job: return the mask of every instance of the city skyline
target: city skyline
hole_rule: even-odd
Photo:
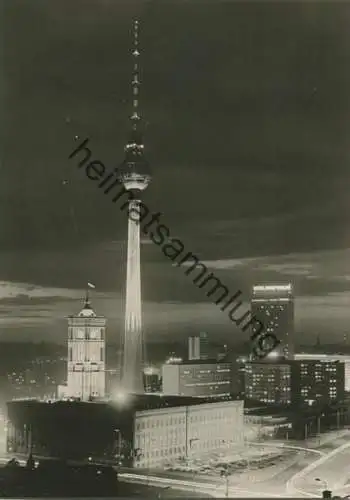
[[[296,337],[314,343],[318,334],[332,342],[341,342],[348,330],[350,290],[350,255],[347,214],[348,113],[350,106],[347,89],[350,73],[343,61],[349,52],[350,40],[346,27],[350,9],[345,5],[307,5],[269,6],[227,4],[222,14],[212,3],[202,9],[173,5],[166,15],[159,4],[149,8],[106,2],[89,4],[82,10],[64,3],[64,8],[38,1],[31,6],[17,0],[5,6],[5,18],[15,33],[23,33],[16,46],[11,43],[13,35],[7,27],[8,48],[3,50],[6,100],[2,136],[2,212],[5,218],[1,235],[0,340],[66,340],[65,317],[78,311],[87,279],[97,284],[93,300],[97,311],[109,319],[108,340],[123,329],[126,237],[125,218],[80,175],[66,159],[74,147],[74,136],[89,137],[98,157],[111,167],[121,163],[130,106],[130,59],[128,53],[130,20],[140,12],[145,42],[143,105],[147,119],[146,141],[156,178],[146,201],[152,211],[162,211],[177,235],[231,290],[242,289],[247,306],[252,284],[294,282]],[[247,338],[215,306],[163,257],[149,240],[142,245],[143,298],[146,334],[150,339],[171,340],[174,333],[191,334],[205,329],[211,336],[241,340]],[[215,29],[208,34],[212,15],[215,19]],[[171,24],[181,21],[181,33]],[[35,32],[36,23],[44,28]]]

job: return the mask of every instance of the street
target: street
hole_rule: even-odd
[[[321,496],[322,490],[329,489],[336,495],[341,491],[344,496],[345,485],[349,478],[350,450],[350,441],[330,453],[324,456],[298,473],[287,482],[287,493],[292,494],[300,493],[304,496],[311,497]]]
[[[235,474],[228,477],[213,476],[189,472],[119,468],[119,478],[121,482],[138,485],[142,488],[149,487],[160,492],[161,496],[167,497],[176,495],[176,491],[191,496],[198,495],[216,497],[223,497],[227,495],[232,498],[239,497],[313,497],[321,496],[321,491],[329,487],[335,495],[344,496],[350,492],[350,485],[346,485],[350,477],[348,464],[350,463],[350,437],[348,433],[330,435],[327,443],[323,442],[317,447],[316,441],[311,449],[303,448],[301,443],[282,443],[283,448],[291,448],[291,460],[278,463],[271,467],[252,470],[247,469],[244,474]],[[6,463],[9,457],[2,457],[0,463]],[[265,446],[274,446],[272,441]],[[19,461],[24,464],[25,460]],[[296,450],[297,445],[300,449]]]
[[[189,491],[202,491],[216,497],[222,497],[226,495],[226,487],[229,497],[293,497],[320,496],[321,492],[325,487],[325,483],[314,481],[318,476],[323,479],[322,475],[329,467],[329,463],[333,463],[331,469],[334,473],[329,474],[330,479],[337,477],[336,485],[343,497],[350,488],[344,485],[350,476],[347,472],[346,462],[350,459],[349,433],[332,434],[328,442],[321,442],[320,446],[315,442],[311,451],[306,448],[298,453],[297,458],[293,464],[283,469],[276,468],[265,481],[266,471],[248,471],[245,476],[232,476],[227,479],[228,483],[226,486],[226,479],[196,474],[166,471],[153,471],[148,477],[149,484],[159,485],[164,484],[180,487]],[[147,481],[147,471],[138,471],[137,477],[133,474],[128,474],[128,481]],[[296,478],[294,488],[290,488],[292,479]],[[304,443],[290,443],[291,446],[300,446]],[[334,458],[327,456],[334,452]],[[313,471],[307,472],[313,464]],[[303,471],[307,471],[305,476],[301,476]],[[337,451],[345,448],[345,451]],[[335,495],[338,490],[334,489]]]

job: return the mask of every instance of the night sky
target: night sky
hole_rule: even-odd
[[[127,217],[67,158],[76,145],[74,137],[89,138],[93,155],[111,169],[122,162],[131,106],[132,42],[131,28],[135,15],[140,19],[141,65],[141,103],[144,120],[146,153],[152,166],[153,180],[144,197],[151,211],[160,211],[173,236],[181,239],[188,251],[196,252],[232,291],[243,290],[247,301],[253,282],[293,282],[295,290],[297,340],[314,343],[319,333],[323,342],[341,342],[345,332],[350,334],[350,168],[350,4],[346,2],[243,2],[75,0],[4,0],[2,4],[1,98],[0,267],[0,338],[6,340],[66,340],[66,316],[79,311],[86,282],[97,285],[92,298],[95,311],[109,318],[108,339],[117,341],[122,329]],[[246,335],[235,329],[225,315],[196,288],[180,269],[174,267],[148,239],[142,246],[142,269],[145,327],[149,340],[179,338],[205,329],[213,339],[241,340]]]

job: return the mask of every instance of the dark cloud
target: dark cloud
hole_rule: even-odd
[[[135,15],[141,16],[141,42],[144,47],[141,97],[146,123],[146,144],[155,177],[145,196],[150,209],[164,212],[164,221],[176,237],[183,239],[187,250],[197,252],[204,260],[245,259],[249,257],[282,255],[281,262],[288,263],[285,254],[340,249],[350,247],[348,226],[349,200],[349,134],[350,42],[349,25],[350,7],[347,3],[303,2],[161,2],[84,0],[76,3],[65,0],[58,2],[13,0],[3,3],[2,29],[6,41],[1,53],[2,73],[1,99],[4,104],[1,125],[0,211],[2,215],[0,272],[3,280],[40,284],[45,287],[82,288],[87,280],[95,282],[107,292],[123,293],[125,270],[125,244],[112,244],[126,237],[126,217],[67,159],[74,146],[73,136],[90,137],[93,155],[111,167],[121,162],[130,109],[130,26]],[[143,245],[143,285],[146,302],[175,301],[190,304],[203,302],[200,294],[177,269],[173,269],[155,246]],[[219,272],[232,288],[242,287],[248,292],[254,279],[295,279],[300,294],[311,297],[348,289],[346,281],[335,278],[342,275],[334,268],[334,277],[306,276],[295,271],[290,275],[272,269],[264,271],[245,266],[233,272],[223,269]],[[331,268],[335,252],[326,265]]]

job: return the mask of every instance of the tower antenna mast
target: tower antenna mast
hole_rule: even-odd
[[[139,110],[139,93],[140,89],[139,70],[138,59],[140,55],[139,48],[139,23],[136,19],[133,24],[133,49],[132,53],[134,62],[133,67],[132,91],[133,95],[133,112],[131,116],[132,125],[132,129],[136,131],[138,127],[138,123],[140,119]]]

